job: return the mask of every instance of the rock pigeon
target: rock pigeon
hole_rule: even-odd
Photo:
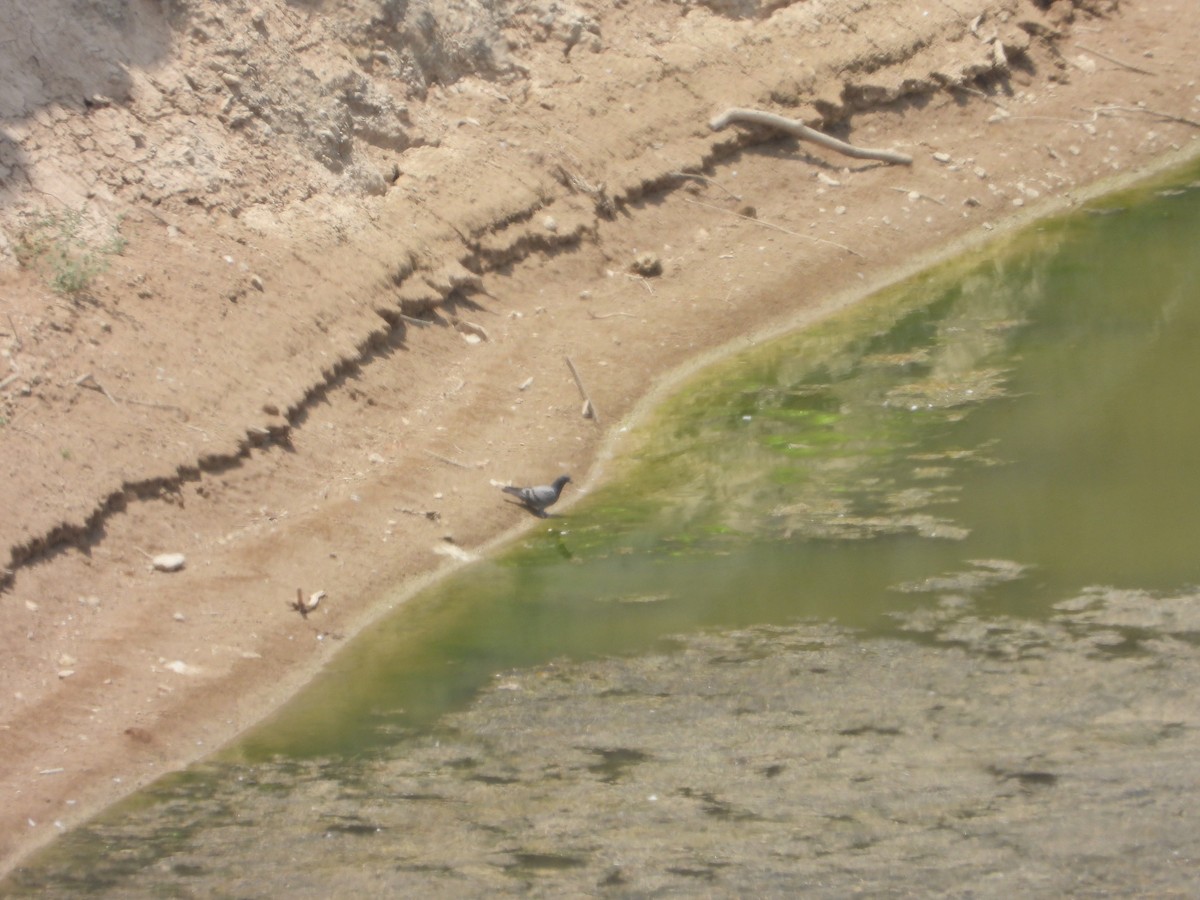
[[[565,474],[560,476],[550,485],[545,485],[526,487],[505,486],[501,489],[506,493],[516,497],[529,509],[540,517],[546,517],[546,509],[557,501],[565,484],[571,481],[571,477]]]

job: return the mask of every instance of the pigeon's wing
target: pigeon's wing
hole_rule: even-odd
[[[529,502],[540,507],[544,507],[553,503],[557,498],[557,492],[552,486],[542,485],[528,489],[529,497]]]

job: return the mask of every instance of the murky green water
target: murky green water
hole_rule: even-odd
[[[1172,184],[1121,195],[1091,213],[1041,224],[989,253],[919,277],[830,321],[710,370],[641,428],[615,482],[539,529],[501,558],[469,567],[348,647],[306,693],[220,760],[172,778],[63,840],[17,880],[28,891],[187,894],[191,875],[211,877],[219,858],[289,827],[374,835],[378,828],[353,818],[289,823],[288,798],[311,806],[323,792],[377,798],[390,790],[372,766],[454,734],[443,722],[506,672],[524,678],[557,661],[662,652],[678,634],[831,620],[864,636],[897,635],[906,613],[958,604],[984,614],[1046,619],[1053,605],[1097,585],[1158,593],[1187,591],[1200,583],[1196,512],[1200,507],[1200,418],[1194,411],[1200,392],[1200,193],[1197,168]],[[237,890],[257,896],[288,884],[303,895],[305,862],[258,857],[266,880]],[[346,867],[364,867],[387,853],[373,843]],[[250,796],[272,798],[274,814],[254,810]],[[544,868],[572,868],[571,858],[546,857]]]

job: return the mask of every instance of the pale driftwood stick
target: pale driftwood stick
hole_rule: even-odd
[[[1143,69],[1120,60],[1103,52],[1093,49],[1077,43],[1076,47],[1085,52],[1106,60],[1120,67],[1136,73],[1156,77],[1157,73]]]
[[[834,151],[858,159],[872,159],[894,164],[911,165],[913,161],[912,157],[895,151],[859,148],[811,128],[798,121],[764,111],[736,108],[731,108],[709,122],[711,130],[720,130],[735,122],[743,122],[776,128]]]
[[[862,254],[845,245],[837,242],[808,235],[790,230],[776,224],[738,213],[701,201],[688,198],[684,198],[685,202],[692,203],[730,215],[772,230],[778,231],[785,234],[819,243],[829,244],[861,258],[865,258]]]
[[[581,378],[572,360],[568,357],[564,357],[565,361],[571,372],[583,398],[585,403],[584,412],[585,417],[589,417],[588,413],[595,423],[599,424],[599,415],[584,386]]]
[[[598,314],[588,310],[589,317],[595,320],[601,320],[616,317],[625,317],[636,318],[635,315],[625,312],[620,311],[606,314]]]

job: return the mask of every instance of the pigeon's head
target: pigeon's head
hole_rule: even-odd
[[[571,476],[567,474],[562,474],[554,482],[555,489],[560,491],[565,484],[572,481]]]

